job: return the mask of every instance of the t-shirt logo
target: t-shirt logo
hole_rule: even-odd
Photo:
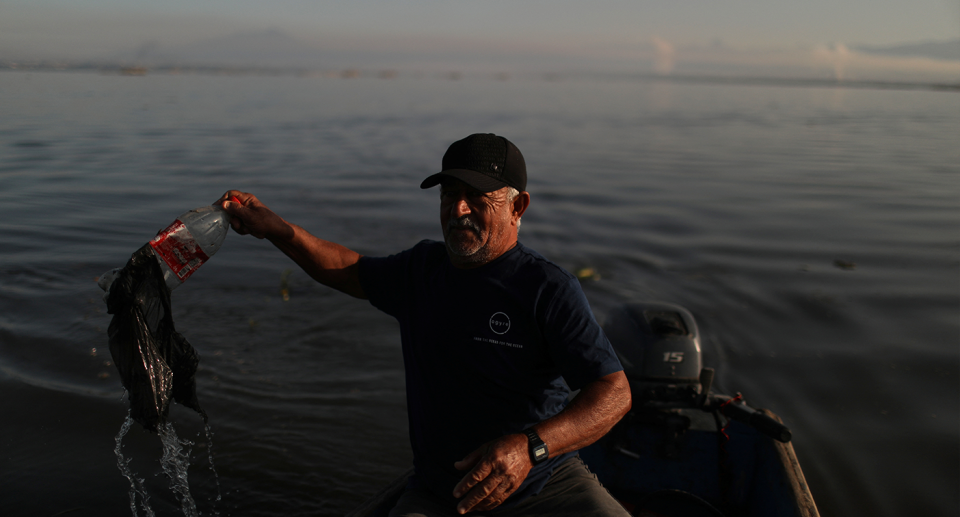
[[[495,333],[499,335],[505,334],[509,330],[511,325],[509,317],[504,312],[497,312],[491,316],[489,323],[490,329]]]

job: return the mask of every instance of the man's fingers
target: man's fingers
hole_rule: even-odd
[[[503,499],[496,500],[494,496],[498,494],[502,495],[503,490],[499,490],[503,483],[502,478],[495,476],[491,476],[485,478],[482,482],[472,488],[460,502],[457,507],[457,510],[461,515],[475,509],[488,509],[496,507],[501,503]]]
[[[222,195],[217,203],[223,208],[231,212],[236,209],[243,208],[246,204],[245,199],[250,197],[250,195],[239,191],[231,190]]]
[[[526,452],[527,441],[525,436],[517,434],[506,436],[482,446],[459,462],[455,463],[455,467],[462,470],[471,469],[454,489],[454,496],[462,499],[456,508],[462,514],[472,510],[487,510],[495,508],[505,501],[521,485],[532,465]]]
[[[486,511],[497,507],[505,501],[518,487],[510,480],[502,477],[502,481],[484,498],[480,500],[471,508],[466,511]]]
[[[230,225],[233,230],[239,234],[244,235],[248,234],[249,232],[242,218],[237,213],[239,209],[234,207],[235,203],[227,202],[222,203],[227,213],[231,215],[230,221]]]
[[[221,204],[233,197],[243,194],[242,192],[235,190],[229,190],[221,195],[218,199],[216,203]]]
[[[454,490],[454,497],[462,498],[457,507],[458,512],[462,514],[475,510],[489,510],[495,508],[505,501],[519,486],[524,478],[519,478],[511,473],[499,468],[495,468],[489,461],[482,461],[467,473]]]
[[[229,190],[222,195],[215,203],[224,208],[245,207],[251,206],[255,204],[256,198],[251,194],[236,190]]]
[[[465,475],[455,487],[453,493],[454,497],[459,498],[482,482],[490,475],[491,469],[489,464],[484,463],[476,464],[482,455],[476,452],[469,455],[460,462],[455,463],[458,469],[462,470],[468,468],[472,465],[472,470]],[[462,468],[457,465],[462,465]]]

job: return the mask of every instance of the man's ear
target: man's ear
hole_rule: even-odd
[[[520,219],[528,207],[530,203],[530,197],[529,192],[523,191],[514,199],[513,204],[513,215],[517,218],[515,219]]]

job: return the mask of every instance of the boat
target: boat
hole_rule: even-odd
[[[742,394],[725,395],[713,392],[714,369],[702,366],[700,333],[691,312],[677,305],[660,302],[640,302],[621,305],[604,324],[604,330],[618,354],[631,387],[634,407],[606,436],[580,451],[580,456],[611,494],[635,517],[820,517],[792,445],[792,434],[777,415],[768,410],[750,408]],[[412,468],[346,516],[351,517],[385,517],[404,489]]]

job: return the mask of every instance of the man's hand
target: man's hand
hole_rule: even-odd
[[[471,469],[454,489],[453,496],[462,499],[456,509],[461,515],[473,510],[483,511],[492,509],[500,505],[522,484],[532,466],[528,450],[528,440],[524,434],[511,434],[485,444],[453,465],[459,470]]]
[[[271,238],[288,239],[293,236],[294,230],[287,222],[264,205],[252,194],[231,190],[222,195],[217,202],[231,217],[231,227],[238,233],[242,235],[252,235],[260,239]],[[242,204],[230,200],[235,196]]]

